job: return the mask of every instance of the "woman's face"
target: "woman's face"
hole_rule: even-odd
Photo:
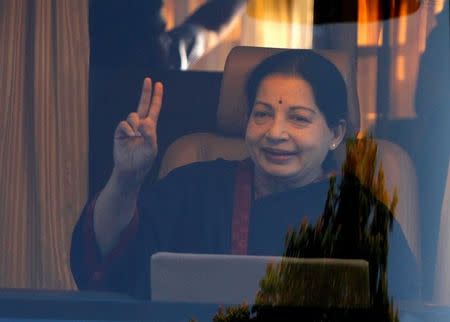
[[[312,90],[309,84],[301,78],[278,74],[274,74],[264,78],[259,86],[247,127],[246,136],[246,142],[250,155],[259,171],[264,174],[297,183],[309,183],[322,174],[322,164],[329,150],[334,148],[341,142],[343,134],[329,128],[323,115],[316,104]]]

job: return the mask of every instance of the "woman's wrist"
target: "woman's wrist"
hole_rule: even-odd
[[[127,226],[132,219],[135,212],[139,191],[141,185],[122,173],[114,170],[108,182],[98,197],[94,209],[94,229],[98,242],[103,254],[108,252],[119,236],[121,231]]]
[[[136,173],[128,173],[120,171],[114,168],[110,178],[107,185],[109,185],[111,190],[116,192],[123,196],[137,195],[144,180],[142,179],[146,176],[137,175]]]

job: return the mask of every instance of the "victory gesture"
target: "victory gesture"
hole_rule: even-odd
[[[120,176],[126,178],[128,183],[138,185],[142,184],[146,174],[150,169],[157,154],[157,136],[156,131],[158,119],[162,103],[163,91],[163,83],[157,82],[153,88],[151,78],[145,78],[137,111],[129,114],[126,120],[120,122],[115,132],[114,139],[114,172]]]

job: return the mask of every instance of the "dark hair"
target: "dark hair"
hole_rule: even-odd
[[[277,74],[299,77],[309,83],[312,89],[315,100],[329,127],[333,127],[337,125],[341,119],[347,120],[348,114],[348,108],[346,84],[341,74],[334,64],[322,56],[312,51],[300,50],[287,50],[271,56],[262,61],[250,74],[246,86],[246,91],[248,107],[248,115],[251,113],[258,89],[261,82],[264,78],[270,75]]]

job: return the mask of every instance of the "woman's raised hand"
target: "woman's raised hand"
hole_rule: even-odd
[[[163,91],[163,83],[157,82],[153,88],[151,78],[145,78],[137,111],[128,115],[127,119],[119,123],[115,131],[114,140],[114,174],[125,180],[127,184],[140,186],[144,180],[146,174],[150,170],[158,152],[156,128],[159,115],[162,103]]]

